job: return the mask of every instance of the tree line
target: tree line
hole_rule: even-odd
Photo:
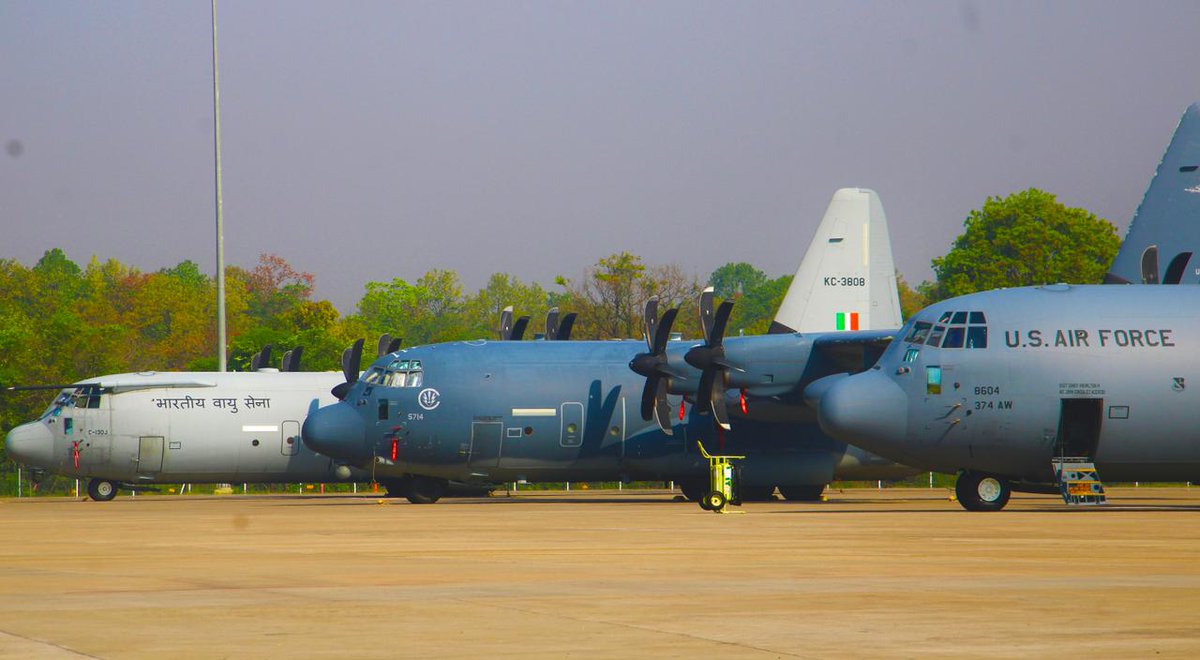
[[[507,306],[532,317],[530,336],[550,307],[578,313],[573,339],[641,338],[642,306],[648,297],[657,295],[664,304],[685,306],[675,326],[689,339],[700,335],[694,300],[703,286],[712,285],[718,298],[736,301],[728,334],[764,334],[792,280],[790,273],[772,277],[748,263],[726,263],[701,280],[676,265],[651,265],[635,254],[623,252],[601,258],[577,278],[558,277],[549,287],[505,273],[494,273],[480,290],[468,293],[455,270],[433,269],[413,281],[367,282],[353,312],[342,315],[329,301],[313,299],[314,277],[276,254],[263,254],[252,268],[229,266],[225,272],[229,369],[246,371],[254,354],[267,344],[276,347],[276,361],[284,348],[304,346],[302,370],[338,370],[341,351],[355,339],[389,333],[408,345],[496,336],[500,311]],[[191,261],[148,273],[113,259],[94,257],[83,267],[71,261],[60,248],[52,248],[30,267],[11,259],[0,259],[0,386],[68,383],[96,375],[140,371],[215,371],[215,281]],[[912,288],[899,278],[902,308],[906,317],[930,302],[979,290],[1050,282],[1099,283],[1120,245],[1113,225],[1083,209],[1064,207],[1051,194],[1032,188],[1003,198],[992,197],[966,218],[963,231],[945,256],[932,260],[935,279]],[[0,395],[0,434],[35,417],[51,398],[43,391]]]

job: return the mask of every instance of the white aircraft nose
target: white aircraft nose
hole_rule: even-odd
[[[19,463],[33,467],[48,467],[51,461],[53,453],[53,434],[40,420],[19,425],[11,430],[6,437],[5,446],[8,457]]]
[[[872,370],[837,381],[824,390],[819,398],[818,423],[826,433],[841,441],[904,463],[908,405],[905,394],[898,384],[878,371]]]

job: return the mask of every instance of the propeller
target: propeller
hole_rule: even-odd
[[[530,321],[530,317],[526,315],[518,318],[512,326],[510,337],[506,339],[513,341],[520,341]]]
[[[573,312],[568,313],[562,316],[560,320],[558,307],[552,307],[547,314],[545,337],[546,341],[565,341],[569,339],[577,314]]]
[[[271,345],[267,344],[258,354],[252,357],[250,371],[257,371],[265,367],[270,363],[271,351]]]
[[[501,340],[505,341],[509,339],[512,333],[513,319],[513,306],[507,306],[502,311],[500,317],[499,335]]]
[[[341,361],[342,369],[345,378],[345,382],[338,384],[330,391],[338,400],[343,400],[351,387],[357,382],[360,372],[360,366],[364,341],[361,337],[350,347],[344,350]]]
[[[643,419],[648,420],[654,418],[663,432],[668,435],[672,435],[670,406],[667,400],[668,388],[668,379],[681,377],[669,369],[666,350],[673,322],[678,312],[677,308],[668,309],[659,320],[657,316],[658,299],[653,297],[647,301],[645,309],[645,335],[649,351],[637,354],[631,361],[629,366],[636,373],[646,378],[642,394],[640,411]]]
[[[286,372],[298,372],[303,349],[300,345],[288,351],[283,355],[281,363],[281,371]]]
[[[701,376],[696,396],[696,402],[706,402],[718,425],[727,430],[730,429],[725,401],[725,388],[728,371],[736,368],[725,360],[723,338],[733,305],[732,301],[723,301],[714,314],[713,307],[714,296],[712,287],[708,287],[702,292],[699,302],[700,322],[703,330],[705,343],[689,350],[684,357],[687,363],[701,371]]]
[[[393,353],[397,351],[401,348],[403,340],[402,338],[393,338],[388,345],[387,349],[387,353]]]
[[[391,337],[389,333],[383,333],[379,338],[377,345],[377,358],[381,358],[390,352],[388,349],[391,342]]]

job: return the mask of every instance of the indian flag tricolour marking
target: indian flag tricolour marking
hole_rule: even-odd
[[[836,328],[838,331],[849,330],[855,331],[859,330],[859,312],[836,312]]]

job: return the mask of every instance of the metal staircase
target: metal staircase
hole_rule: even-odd
[[[1102,505],[1106,502],[1105,491],[1094,464],[1089,457],[1055,457],[1051,462],[1062,497],[1067,505],[1087,506]]]

